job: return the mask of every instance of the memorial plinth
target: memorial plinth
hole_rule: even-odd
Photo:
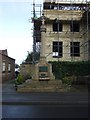
[[[41,57],[39,62],[36,64],[35,65],[35,74],[34,74],[32,79],[34,80],[38,80],[41,81],[39,80],[44,81],[46,80],[46,81],[55,79],[54,75],[53,77],[52,69],[52,65],[48,63],[44,57]]]

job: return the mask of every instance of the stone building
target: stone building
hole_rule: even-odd
[[[73,0],[70,2],[69,2],[66,0],[44,0],[43,5],[43,11],[45,18],[45,23],[46,29],[44,45],[45,56],[48,62],[49,61],[85,61],[90,60],[90,21],[90,3],[82,0],[81,1]],[[41,19],[39,18],[35,18],[34,21],[34,37],[36,41],[36,48],[38,43],[40,44],[41,40],[41,33],[40,29],[41,25]]]
[[[0,50],[0,72],[1,70],[0,75],[0,81],[5,82],[3,81],[11,80],[15,78],[15,59],[12,58],[8,56],[7,50]]]

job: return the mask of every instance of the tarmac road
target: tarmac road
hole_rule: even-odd
[[[3,118],[88,118],[88,91],[82,92],[77,92],[53,93],[17,93],[14,88],[14,85],[12,84],[3,84],[2,95],[2,114]]]
[[[87,105],[88,101],[88,91],[82,92],[68,92],[52,93],[20,93],[16,92],[14,85],[14,84],[5,83],[4,85],[3,83],[2,89],[3,87],[2,92],[2,100],[3,104],[8,104],[6,103],[11,104],[15,103],[24,104],[29,104],[40,103],[45,104],[43,103],[47,104],[45,103],[50,104],[55,104],[53,103],[60,104],[66,104],[64,103],[68,104],[66,103],[71,104],[82,104],[86,103]]]
[[[82,105],[84,106],[80,105],[3,105],[2,113],[3,118],[88,118],[88,107],[85,105],[86,106]]]

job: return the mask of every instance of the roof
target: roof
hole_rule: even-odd
[[[3,55],[9,56],[8,55],[7,49],[3,50],[0,50],[0,53]]]
[[[8,56],[8,54],[7,49],[3,50],[0,50],[0,54],[9,58],[15,60],[15,59]]]

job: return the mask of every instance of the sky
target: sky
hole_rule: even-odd
[[[0,0],[0,50],[2,50],[7,49],[9,57],[11,57],[15,59],[17,64],[21,64],[26,58],[28,54],[28,51],[31,52],[33,47],[33,39],[32,35],[33,31],[33,23],[31,23],[31,17],[33,16],[32,12],[33,8],[33,0]],[[36,4],[42,4],[43,0],[34,0]]]
[[[16,63],[19,64],[21,64],[26,58],[28,54],[28,50],[30,52],[32,51],[33,43],[33,39],[32,35],[33,31],[32,32],[33,27],[33,23],[31,21],[31,17],[33,16],[32,12],[33,8],[33,0],[0,0],[0,50],[2,50],[7,49],[9,57],[14,58]],[[41,4],[42,2],[42,0],[34,0],[36,4]]]

